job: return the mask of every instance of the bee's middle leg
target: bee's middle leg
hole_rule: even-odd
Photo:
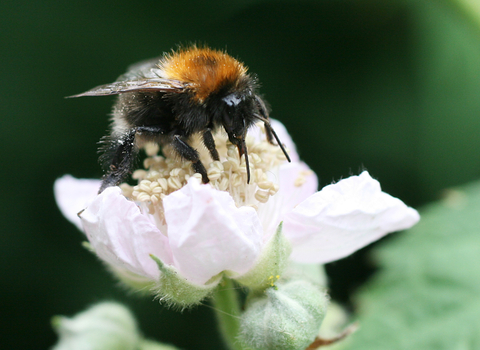
[[[172,144],[176,152],[183,158],[192,162],[192,166],[195,172],[201,174],[203,183],[208,183],[209,181],[206,169],[200,160],[198,151],[197,151],[192,147],[185,141],[183,140],[181,135],[175,134],[177,135],[173,135]]]

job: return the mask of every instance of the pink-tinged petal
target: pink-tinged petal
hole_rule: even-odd
[[[158,266],[150,256],[151,253],[167,264],[171,264],[172,260],[167,238],[139,209],[134,202],[129,201],[122,195],[119,187],[111,187],[100,193],[81,215],[82,223],[88,238],[97,255],[103,260],[109,264],[120,269],[126,269],[136,274],[157,280],[159,273]]]
[[[65,217],[83,231],[81,221],[77,214],[84,209],[94,200],[101,185],[101,180],[85,179],[77,179],[69,175],[64,175],[64,176],[56,180],[54,184],[54,193],[57,204],[60,210]]]
[[[264,238],[267,239],[273,234],[284,217],[288,213],[297,205],[306,199],[317,191],[318,185],[317,175],[303,162],[293,162],[284,164],[279,169],[278,174],[273,175],[271,180],[279,183],[279,191],[264,205],[259,206],[258,215],[261,221],[264,225],[264,229],[268,236]],[[273,178],[277,176],[279,179]]]
[[[317,192],[318,188],[318,180],[316,174],[303,162],[292,163],[294,162],[285,164],[280,167],[279,178],[279,186],[280,188],[278,193],[284,198],[284,205],[282,209],[282,216],[291,210],[295,206]]]
[[[189,281],[199,284],[204,284],[212,277],[226,270],[241,274],[247,272],[254,263],[260,252],[263,235],[263,231],[255,210],[249,207],[236,207],[234,201],[228,193],[215,190],[209,185],[198,184],[198,180],[192,178],[185,187],[171,194],[164,199],[165,217],[168,228],[168,234],[173,255],[174,265]]]
[[[291,240],[293,248],[292,260],[305,263],[327,263],[347,256],[361,248],[391,232],[407,229],[417,223],[419,219],[419,215],[415,209],[406,206],[402,201],[381,191],[380,184],[375,180],[371,178],[367,171],[358,176],[353,176],[334,184],[327,186],[304,201],[286,215],[283,226],[285,235]]]

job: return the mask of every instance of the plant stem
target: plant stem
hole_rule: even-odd
[[[233,281],[225,277],[224,279],[216,289],[214,293],[212,301],[221,333],[230,350],[244,350],[240,343],[236,340],[239,330],[239,319],[241,311],[237,293]]]

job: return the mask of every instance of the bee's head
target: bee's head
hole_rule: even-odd
[[[214,109],[215,120],[217,125],[222,125],[228,136],[230,142],[237,147],[240,156],[247,155],[245,140],[248,129],[254,124],[255,120],[254,114],[257,113],[254,95],[251,88],[229,90],[229,92],[217,95],[215,100]],[[247,162],[248,162],[247,156],[245,157]]]
[[[245,137],[248,127],[251,125],[250,118],[253,122],[252,112],[253,104],[251,98],[248,98],[247,94],[236,92],[234,92],[227,95],[221,99],[222,108],[221,117],[221,122],[225,129],[232,143],[236,144],[236,139],[240,139]]]

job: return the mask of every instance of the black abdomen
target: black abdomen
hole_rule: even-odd
[[[141,126],[158,126],[168,132],[175,128],[175,119],[171,104],[164,97],[165,94],[160,92],[136,92],[132,93],[127,93],[119,96],[119,101],[116,103],[122,118],[130,128]]]

